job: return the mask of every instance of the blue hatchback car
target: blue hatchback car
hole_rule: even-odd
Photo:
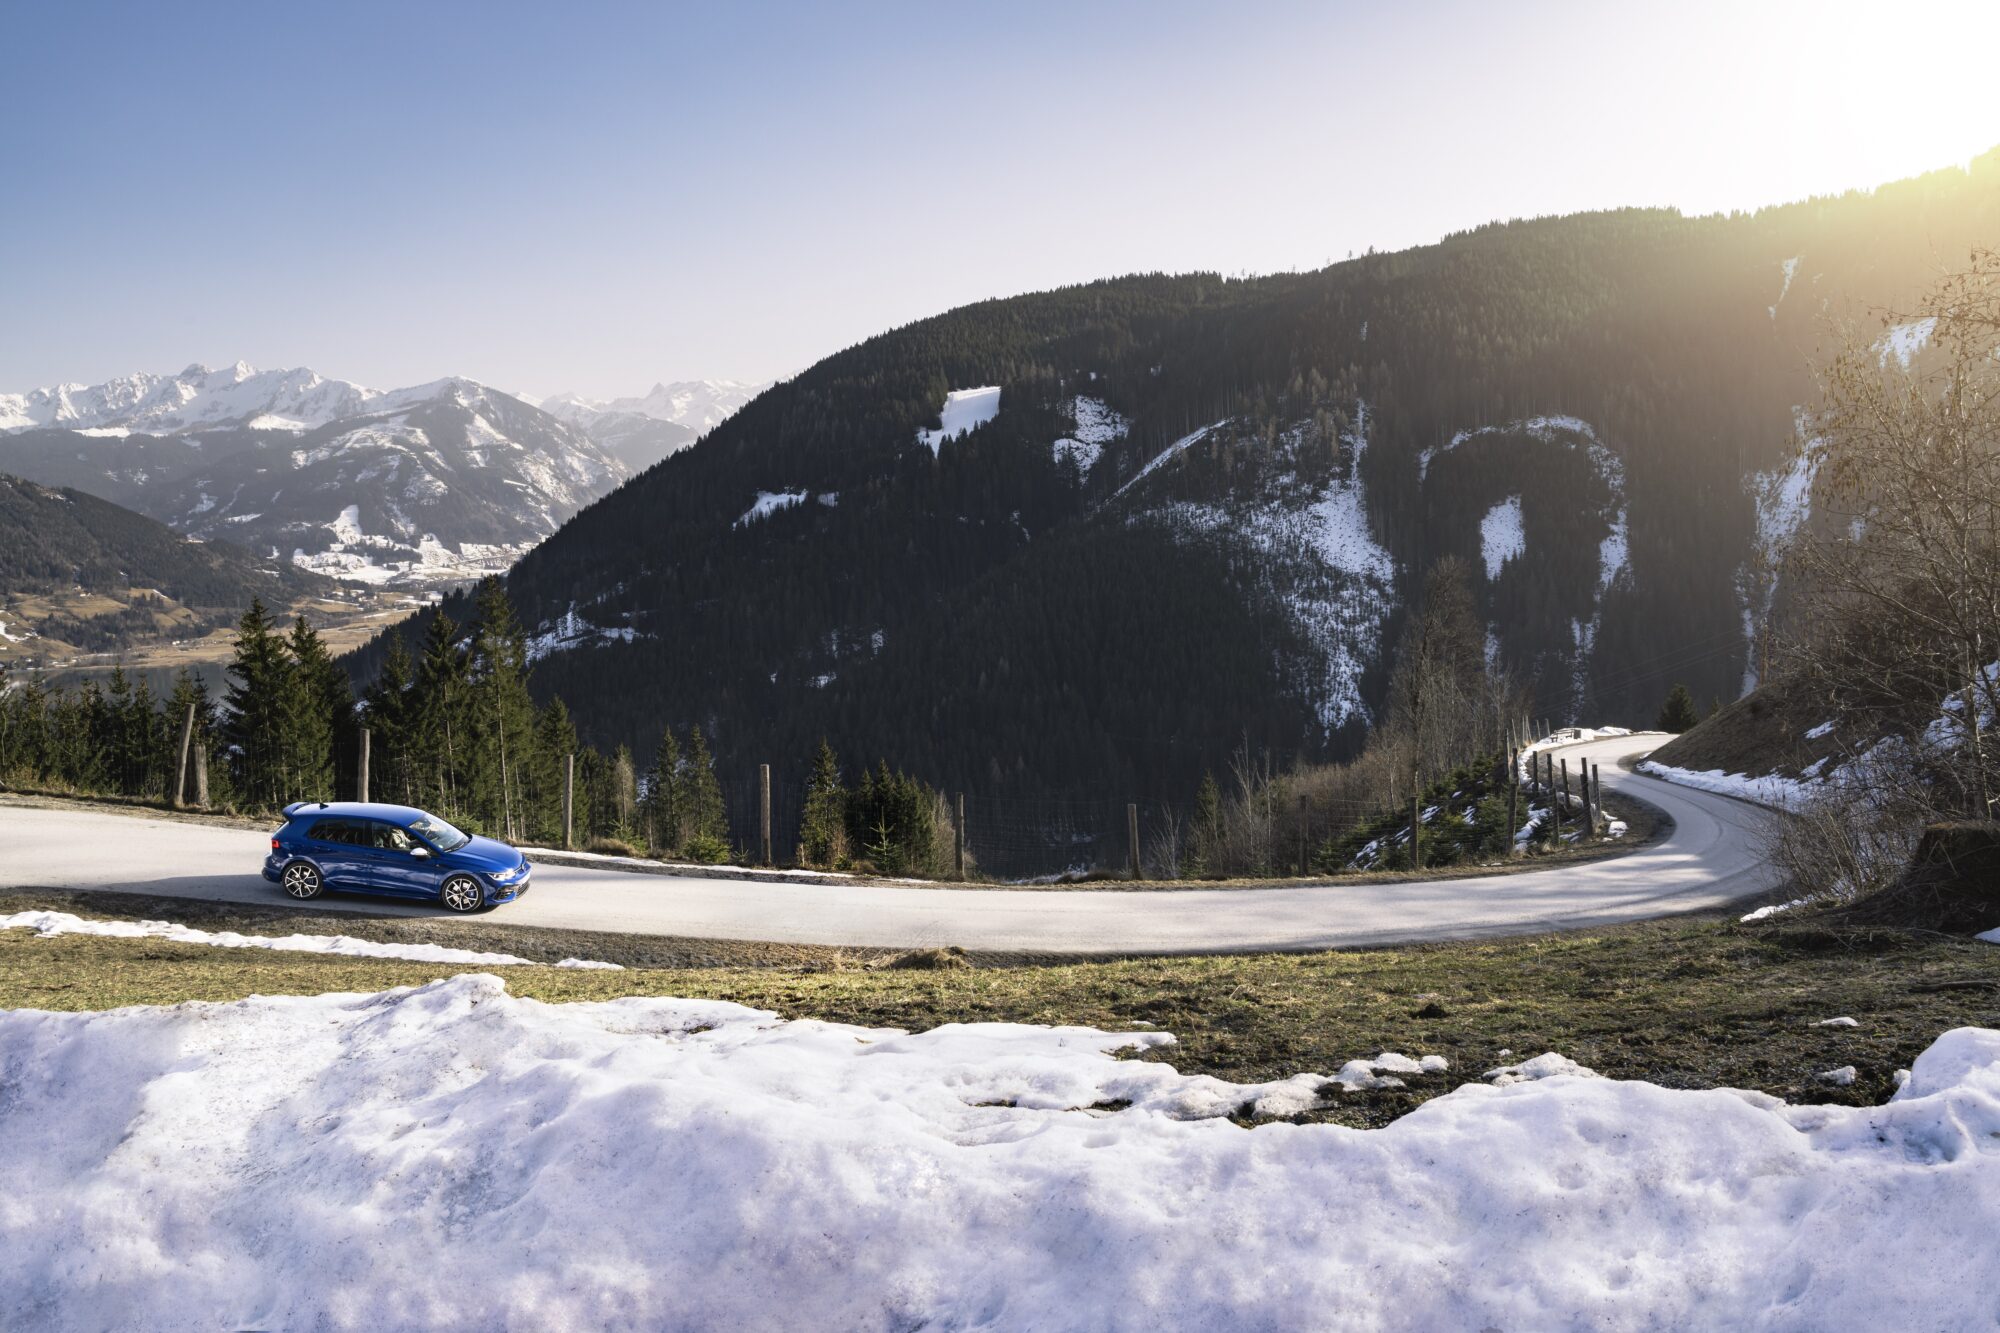
[[[527,892],[532,866],[518,850],[498,840],[466,834],[445,821],[415,808],[387,804],[302,802],[285,807],[286,824],[273,835],[262,875],[296,899],[307,900],[333,889],[437,901],[452,912],[467,913],[516,899]]]

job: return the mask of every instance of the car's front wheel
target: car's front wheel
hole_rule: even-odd
[[[315,898],[322,892],[324,885],[320,874],[312,865],[302,862],[294,862],[286,867],[282,875],[282,885],[286,892],[295,899],[304,900]]]
[[[459,875],[448,879],[441,888],[441,899],[446,909],[459,913],[471,913],[483,905],[483,893],[478,883],[469,876]]]

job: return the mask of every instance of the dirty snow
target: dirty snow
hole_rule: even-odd
[[[977,1023],[913,1033],[777,1017],[721,1002],[661,998],[552,1006],[510,997],[496,977],[464,976],[412,990],[75,1013],[0,1013],[0,1303],[22,1327],[50,1328],[1149,1328],[1968,1327],[1989,1323],[2000,1289],[1986,1241],[2000,1197],[2000,1154],[1988,1150],[2000,1097],[2000,1033],[1963,1027],[1938,1037],[1885,1106],[1791,1106],[1756,1092],[1671,1089],[1556,1069],[1530,1081],[1460,1087],[1380,1129],[1230,1122],[1244,1103],[1297,1098],[1300,1083],[1239,1085],[1112,1053],[1163,1046],[1161,1034]]]
[[[155,938],[177,943],[241,949],[257,949],[483,966],[534,965],[532,961],[508,954],[460,949],[425,943],[387,943],[350,937],[295,934],[280,937],[245,935],[234,932],[212,932],[165,921],[90,920],[67,913],[52,911],[28,911],[0,917],[0,930],[33,929],[39,939],[65,935],[86,935],[119,938]],[[574,969],[620,969],[618,964],[570,958],[554,965]]]
[[[1858,1021],[1850,1016],[1842,1016],[1817,1021],[1814,1025],[1819,1026],[1851,1028],[1857,1028],[1859,1025]]]
[[[927,447],[935,454],[939,452],[944,441],[966,434],[994,418],[1000,407],[1001,388],[996,385],[972,389],[949,391],[941,413],[941,427],[935,430],[919,429],[918,442]]]
[[[1504,1086],[1556,1077],[1593,1078],[1601,1077],[1595,1071],[1555,1052],[1547,1052],[1541,1055],[1517,1064],[1489,1070],[1481,1077],[1495,1086]]]
[[[1487,580],[1496,580],[1505,564],[1525,552],[1525,534],[1523,525],[1521,496],[1511,496],[1492,507],[1481,521],[1481,544]]]

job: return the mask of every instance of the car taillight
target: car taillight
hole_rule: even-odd
[[[280,841],[277,835],[273,835],[270,842],[271,849],[274,853],[280,850]]]

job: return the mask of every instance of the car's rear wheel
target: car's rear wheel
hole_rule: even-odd
[[[459,875],[446,880],[441,890],[441,900],[447,909],[459,913],[468,913],[479,909],[483,903],[483,893],[478,883],[469,876]]]
[[[286,867],[282,875],[282,885],[288,895],[300,900],[316,898],[323,890],[323,880],[316,868],[304,862],[295,862]]]

